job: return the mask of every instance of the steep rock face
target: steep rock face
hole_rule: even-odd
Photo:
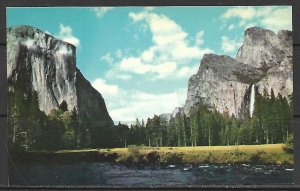
[[[232,115],[243,118],[249,116],[250,89],[251,85],[255,85],[255,90],[262,94],[265,87],[270,94],[272,88],[276,96],[279,93],[285,97],[289,96],[293,91],[292,36],[291,31],[280,31],[277,35],[272,31],[256,27],[252,27],[245,31],[244,42],[242,46],[239,50],[235,59],[228,56],[222,56],[210,54],[203,55],[199,70],[196,74],[190,77],[188,85],[187,99],[183,108],[185,113],[188,115],[191,108],[200,104],[212,109],[213,108],[222,113],[227,112]]]
[[[261,81],[256,84],[258,86],[258,90],[261,94],[264,88],[266,88],[270,94],[272,88],[276,96],[279,92],[280,94],[286,97],[293,92],[293,65],[292,58],[293,54],[292,39],[292,31],[283,30],[279,31],[277,35],[273,32],[269,30],[264,29],[257,27],[253,27],[246,30],[244,36],[244,41],[242,46],[237,53],[236,60],[257,68],[262,68],[266,71],[266,75]]]
[[[77,68],[76,77],[76,82],[75,84],[77,88],[77,97],[78,103],[79,113],[83,119],[90,119],[92,123],[95,123],[101,126],[108,125],[113,125],[113,122],[109,115],[103,98],[99,92],[91,86],[90,82],[86,80],[79,70]]]
[[[184,112],[183,108],[179,107],[175,107],[172,113],[171,112],[171,117],[175,117],[177,113],[183,113]]]
[[[219,111],[224,112],[228,111],[230,115],[234,114],[236,117],[241,111],[241,103],[243,102],[244,96],[250,84],[258,82],[264,75],[263,71],[245,64],[237,62],[236,60],[228,56],[220,56],[212,54],[207,54],[203,56],[198,73],[192,76],[189,81],[187,99],[184,107],[184,111],[187,115],[191,107],[199,105],[203,105],[209,108],[214,108]]]
[[[171,119],[172,115],[171,113],[163,113],[165,114],[160,114],[159,116],[161,120],[168,121]]]
[[[47,114],[53,109],[57,108],[64,100],[68,103],[68,110],[77,109],[79,117],[84,116],[90,120],[101,120],[102,124],[111,125],[113,123],[108,113],[103,99],[100,93],[97,92],[83,76],[76,67],[76,50],[75,46],[55,38],[45,33],[38,29],[28,26],[20,26],[7,29],[7,74],[10,91],[16,86],[21,87],[25,94],[33,91],[37,91],[41,111],[43,111]]]

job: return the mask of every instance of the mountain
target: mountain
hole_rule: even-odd
[[[29,26],[15,26],[7,29],[7,72],[9,91],[13,91],[17,87],[22,89],[24,96],[36,91],[39,103],[40,110],[48,114],[52,110],[57,108],[64,100],[67,104],[69,112],[75,108],[81,121],[89,121],[100,126],[112,126],[113,122],[108,112],[103,98],[100,93],[91,86],[90,82],[86,80],[82,74],[76,66],[76,49],[73,45],[58,39],[36,28]]]
[[[172,115],[171,113],[163,113],[165,114],[160,114],[159,116],[161,120],[168,121],[171,119]]]
[[[292,31],[280,31],[276,34],[269,30],[257,27],[253,27],[245,30],[243,45],[238,51],[236,58],[232,58],[228,56],[211,54],[207,54],[203,56],[198,72],[189,78],[187,97],[183,110],[189,116],[190,109],[195,106],[202,105],[212,109],[214,108],[221,113],[228,112],[229,114],[239,118],[245,118],[251,116],[255,100],[255,93],[263,94],[265,88],[270,96],[272,88],[276,96],[279,92],[284,97],[288,97],[293,91],[292,35]]]

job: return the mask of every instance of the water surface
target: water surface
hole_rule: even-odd
[[[43,186],[47,185],[78,186],[82,185],[91,186],[147,186],[194,186],[206,184],[231,184],[244,184],[248,185],[259,184],[293,184],[293,166],[289,165],[211,165],[207,164],[199,165],[177,165],[155,166],[145,165],[147,166],[128,166],[108,163],[86,162],[81,163],[61,164],[54,163],[44,164],[20,164],[11,167],[10,176],[10,185],[20,185]]]

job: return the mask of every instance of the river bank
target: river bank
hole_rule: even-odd
[[[293,164],[293,153],[287,151],[284,144],[269,144],[267,145],[251,145],[229,146],[210,146],[188,147],[152,147],[130,146],[127,148],[99,149],[68,150],[52,151],[34,151],[22,153],[12,153],[11,156],[15,162],[28,163],[45,162],[79,162],[77,161],[86,162],[108,162],[132,165],[152,164],[155,165],[186,164],[274,164],[278,165],[285,164]]]

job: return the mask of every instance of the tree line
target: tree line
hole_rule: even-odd
[[[209,109],[201,105],[191,109],[189,116],[182,113],[178,113],[169,120],[165,120],[156,115],[144,122],[137,119],[134,125],[129,126],[120,123],[116,125],[107,127],[100,126],[87,118],[86,116],[79,117],[76,108],[69,110],[67,103],[63,101],[58,108],[54,109],[47,115],[39,109],[39,103],[37,92],[26,93],[20,88],[16,86],[13,91],[9,91],[8,115],[9,121],[9,128],[8,132],[9,146],[15,151],[46,150],[74,149],[87,148],[100,148],[126,147],[129,145],[164,146],[202,146],[225,145],[256,144],[282,143],[287,141],[292,134],[293,103],[289,103],[287,98],[280,95],[275,96],[272,89],[270,96],[265,88],[263,95],[256,93],[254,110],[252,118],[239,119],[234,116],[230,116],[227,110],[222,114],[215,109]],[[288,99],[293,100],[292,94]]]
[[[233,115],[230,116],[228,110],[225,109],[224,113],[220,113],[215,109],[209,109],[201,105],[191,109],[188,117],[185,113],[178,113],[168,121],[161,119],[158,115],[154,115],[152,118],[148,118],[146,124],[142,123],[137,119],[135,125],[128,127],[119,123],[119,129],[123,128],[122,138],[124,147],[129,144],[153,146],[207,146],[226,145],[257,144],[268,144],[283,143],[288,141],[292,135],[293,103],[293,94],[286,98],[279,94],[276,97],[272,88],[270,96],[265,88],[262,94],[256,92],[255,99],[255,104],[252,118],[248,117],[240,120]],[[291,103],[287,100],[291,100]]]

